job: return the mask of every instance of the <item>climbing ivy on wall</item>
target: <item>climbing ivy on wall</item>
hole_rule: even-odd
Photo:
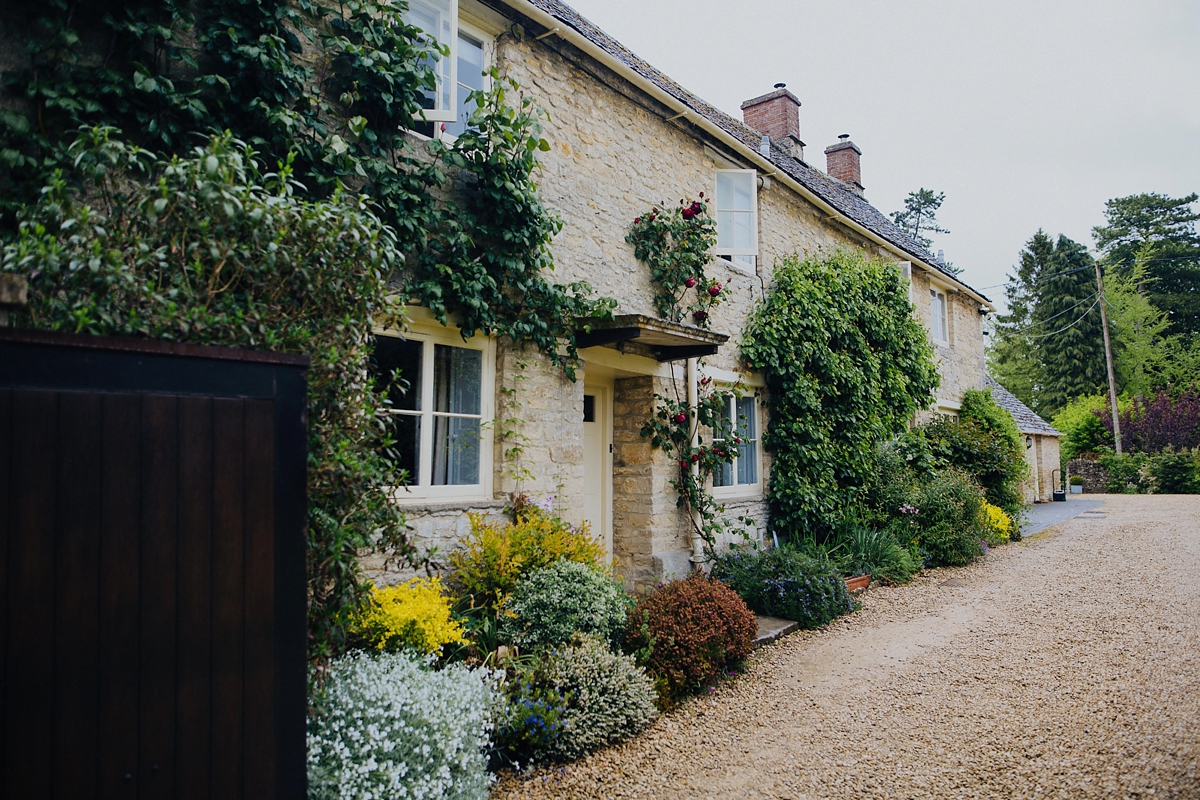
[[[894,266],[870,260],[860,253],[842,250],[805,257],[794,255],[775,263],[775,287],[753,315],[742,349],[748,368],[761,372],[767,381],[770,422],[762,441],[774,452],[769,489],[770,525],[780,535],[824,534],[853,499],[872,471],[874,445],[904,430],[916,410],[929,406],[940,380],[923,326],[916,318],[903,278]]]
[[[409,135],[435,79],[429,64],[437,46],[402,18],[407,3],[382,0],[138,0],[122,3],[46,0],[35,4],[9,4],[0,16],[10,49],[0,81],[0,236],[12,243],[32,234],[18,225],[51,212],[34,211],[45,186],[66,198],[74,191],[81,209],[110,165],[103,156],[141,147],[167,165],[172,157],[194,158],[196,146],[254,149],[241,151],[244,174],[229,180],[248,193],[286,188],[287,202],[302,207],[327,200],[345,215],[346,236],[366,225],[382,255],[365,266],[387,266],[354,284],[371,316],[347,315],[313,297],[297,306],[328,315],[321,323],[366,334],[370,320],[390,324],[402,318],[393,301],[415,297],[444,321],[460,322],[466,336],[478,331],[532,343],[573,378],[575,318],[610,315],[614,302],[593,299],[587,284],[558,285],[545,279],[553,265],[548,246],[562,222],[540,202],[536,183],[537,153],[548,149],[536,103],[494,72],[491,91],[475,93],[474,129],[450,145],[436,141],[423,144]],[[382,530],[401,555],[415,557],[401,525],[372,526],[358,513],[369,500],[346,475],[373,470],[373,439],[343,418],[319,444],[332,460],[315,465],[341,482],[326,495],[310,494],[317,517],[310,517],[310,554],[323,572],[309,586],[316,603],[312,653],[318,657],[338,649],[346,617],[363,590],[354,550]],[[309,352],[308,339],[269,330],[280,319],[253,307],[252,293],[221,293],[224,314],[259,314],[248,331],[233,325],[171,327],[159,319],[139,327],[127,319],[148,299],[133,291],[84,305],[109,319],[80,321],[79,330],[173,336],[183,340]],[[354,353],[340,361],[339,379],[366,386],[366,346],[355,340]],[[184,305],[198,300],[188,291],[150,281],[141,290],[175,292],[158,312],[185,321]],[[80,174],[71,147],[82,131],[105,140],[91,147],[99,174]],[[212,204],[206,196],[193,213],[242,213],[236,198]],[[121,168],[129,193],[139,181],[162,181],[161,173]],[[354,424],[370,424],[377,406],[357,398],[349,407],[363,414]],[[151,250],[165,244],[132,223],[125,237],[143,236]],[[138,275],[119,259],[109,276],[124,281]],[[246,270],[272,265],[271,251],[256,250],[262,262]],[[68,328],[62,317],[46,315],[41,322]],[[21,261],[21,269],[36,273],[38,263]]]
[[[610,315],[615,301],[593,299],[587,283],[553,284],[543,274],[554,268],[548,245],[563,223],[540,201],[536,184],[537,152],[550,149],[540,126],[546,114],[512,82],[493,72],[492,89],[471,95],[478,105],[469,131],[449,147],[438,140],[419,148],[405,131],[413,128],[435,76],[428,65],[437,46],[402,18],[406,2],[291,0],[248,2],[244,0],[139,0],[111,8],[73,0],[53,0],[8,13],[25,46],[24,65],[3,75],[4,92],[18,107],[0,114],[0,211],[10,231],[20,208],[32,202],[54,168],[66,163],[66,149],[80,125],[116,126],[131,142],[154,152],[182,154],[212,133],[227,130],[254,147],[266,164],[290,163],[304,197],[327,197],[341,185],[370,196],[376,214],[397,232],[397,251],[410,256],[395,277],[402,294],[414,296],[446,323],[453,316],[467,337],[478,331],[532,343],[573,378],[575,319]],[[465,177],[466,192],[449,186],[449,174]]]

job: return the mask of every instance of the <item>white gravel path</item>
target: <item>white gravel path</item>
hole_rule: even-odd
[[[1200,798],[1200,496],[1103,496],[1104,506],[1017,544],[1007,545],[967,568],[929,571],[908,587],[870,589],[864,596],[864,609],[819,631],[797,633],[757,653],[746,675],[668,715],[636,739],[566,766],[542,769],[523,781],[506,775],[494,792],[495,798],[673,797],[838,798]]]

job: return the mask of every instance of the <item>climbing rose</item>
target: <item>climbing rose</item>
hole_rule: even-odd
[[[693,318],[698,322],[702,322],[706,320],[708,316],[707,312],[703,310],[698,310],[693,313]]]
[[[721,284],[718,282],[709,287],[708,292],[710,296],[715,297],[719,295],[721,291]]]
[[[689,220],[693,219],[696,213],[692,207],[687,207],[682,210],[681,215],[684,220]]]
[[[696,279],[692,277],[688,277],[685,281],[685,285],[687,288],[691,288],[695,286],[697,282]]]

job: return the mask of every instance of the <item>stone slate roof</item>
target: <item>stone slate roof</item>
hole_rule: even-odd
[[[913,240],[889,218],[841,182],[772,145],[769,158],[774,165],[839,212],[913,257],[935,269],[950,280],[970,289],[981,297],[986,297],[940,266],[935,256]],[[722,129],[754,152],[759,150],[761,135],[738,120],[716,108],[684,88],[653,67],[560,0],[527,0],[533,5],[569,26],[643,78],[683,103],[689,109]]]
[[[1054,428],[993,379],[990,375],[985,375],[985,384],[990,391],[996,404],[1010,413],[1016,421],[1019,431],[1024,434],[1038,434],[1058,437],[1063,435]]]

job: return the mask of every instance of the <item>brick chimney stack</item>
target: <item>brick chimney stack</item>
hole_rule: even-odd
[[[825,153],[827,161],[827,174],[845,183],[859,196],[863,195],[864,188],[861,182],[861,169],[860,164],[861,150],[851,141],[848,134],[843,134],[838,137],[839,142],[826,148]]]
[[[744,123],[756,131],[769,137],[774,145],[802,161],[804,144],[800,137],[799,109],[802,103],[786,87],[785,83],[777,83],[772,92],[746,101],[741,104]]]

